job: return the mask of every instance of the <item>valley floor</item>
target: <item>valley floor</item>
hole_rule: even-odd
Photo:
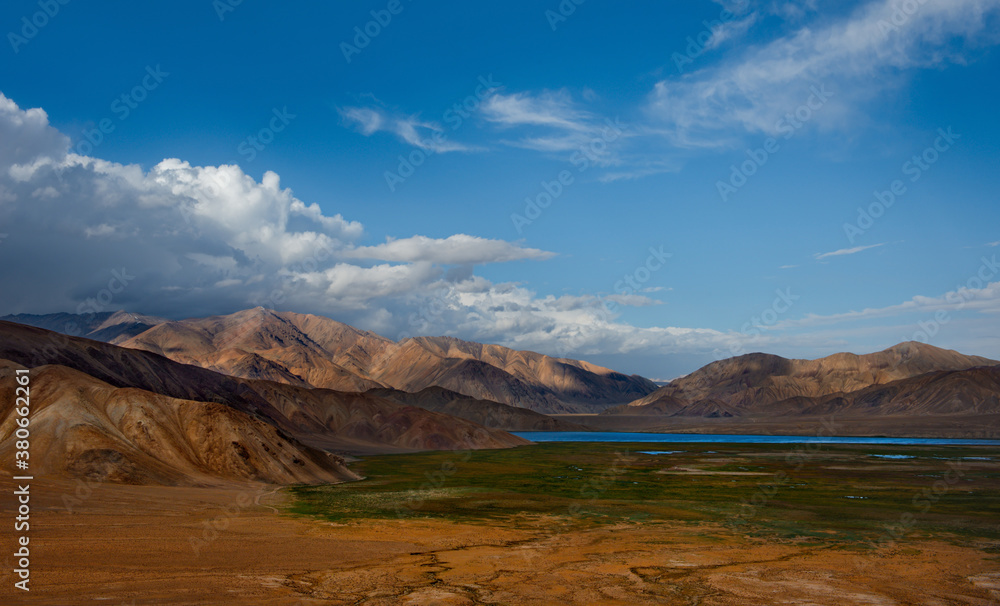
[[[834,435],[843,436],[876,436],[975,439],[1000,439],[1000,414],[922,415],[841,415],[796,415],[785,417],[763,416],[729,417],[674,417],[629,415],[565,414],[550,415],[556,419],[584,425],[599,431],[670,433],[777,435],[816,436]]]
[[[578,470],[583,481],[596,461],[612,461],[601,448],[587,456],[574,445],[542,445],[505,451],[382,456],[358,464],[369,480],[338,486],[291,490],[258,485],[195,489],[87,484],[71,481],[36,481],[32,487],[32,592],[11,596],[11,562],[1,559],[0,602],[7,604],[241,604],[245,605],[544,604],[1000,604],[1000,518],[996,514],[1000,461],[996,450],[950,451],[964,462],[962,489],[952,488],[893,541],[872,540],[908,506],[914,487],[930,486],[946,467],[939,450],[908,450],[907,459],[873,459],[871,453],[837,447],[815,454],[822,459],[802,468],[740,525],[731,524],[740,496],[755,494],[785,459],[762,447],[741,448],[741,452],[691,452],[657,456],[630,449],[629,459],[615,466],[615,477],[568,502],[579,504],[567,514],[565,497],[579,492],[571,477],[564,492],[540,502],[545,483],[516,480],[529,472],[535,479],[557,469]],[[420,500],[404,499],[409,512],[401,519],[392,501],[434,470],[444,470],[443,485],[419,488]],[[486,494],[471,480],[518,461],[533,461],[534,468],[508,469],[507,481]],[[675,512],[669,516],[647,504],[631,507],[661,488],[673,498],[656,497],[656,504]],[[13,520],[13,502],[5,489],[2,517]],[[718,487],[733,485],[729,503]],[[448,502],[459,515],[451,515],[441,504]],[[519,506],[532,513],[509,516]],[[843,497],[830,503],[833,489]],[[882,476],[897,478],[888,487]]]

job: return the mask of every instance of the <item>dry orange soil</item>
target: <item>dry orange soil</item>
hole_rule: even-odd
[[[874,552],[844,550],[813,543],[776,543],[734,535],[720,526],[663,523],[570,530],[557,520],[539,519],[525,529],[422,520],[363,521],[340,525],[276,513],[286,497],[267,486],[200,489],[98,485],[67,511],[62,495],[76,498],[76,483],[37,480],[32,487],[31,592],[14,591],[11,570],[12,534],[4,530],[0,598],[1,604],[124,604],[357,605],[444,604],[867,604],[1000,604],[1000,563],[994,555],[941,542],[915,542]],[[5,489],[2,516],[14,520],[10,493]]]

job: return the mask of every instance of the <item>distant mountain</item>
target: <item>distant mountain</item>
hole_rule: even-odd
[[[372,389],[365,393],[403,404],[426,409],[469,420],[484,426],[509,431],[589,431],[588,427],[574,423],[557,419],[531,410],[511,406],[491,401],[474,399],[441,387],[433,386],[414,393],[387,388]]]
[[[333,452],[364,453],[439,449],[502,448],[528,443],[522,439],[465,420],[411,406],[404,406],[377,396],[303,387],[279,382],[232,377],[194,366],[177,363],[157,354],[64,335],[15,323],[0,322],[0,452],[8,455],[14,446],[13,368],[32,368],[32,452],[41,471],[121,481],[200,484],[212,479],[252,479],[276,483],[326,481],[353,477]]]
[[[791,414],[825,414],[833,410],[885,414],[889,411],[905,412],[900,406],[916,414],[933,410],[940,415],[958,411],[973,412],[996,401],[997,393],[981,375],[989,376],[992,370],[970,371],[982,367],[994,367],[1000,362],[915,342],[907,342],[877,353],[862,355],[841,353],[815,360],[792,360],[772,355],[756,353],[714,362],[626,405],[608,409],[604,414],[683,416],[742,416],[752,414],[786,415]],[[943,372],[957,373],[944,380],[927,383],[931,376]],[[919,398],[921,406],[914,405]]]
[[[29,314],[4,315],[0,320],[13,322],[46,329],[74,336],[79,336],[111,343],[117,343],[139,334],[152,327],[167,321],[166,319],[120,311],[114,312],[98,312],[86,314],[77,314],[61,313],[41,315]]]
[[[624,375],[589,363],[445,337],[421,337],[396,342],[324,317],[256,308],[229,315],[160,323],[127,339],[116,338],[115,342],[127,347],[157,353],[183,363],[192,364],[234,376],[272,380],[296,385],[355,391],[388,387],[414,393],[436,385],[475,399],[488,400],[541,412],[592,412],[639,398],[653,391],[657,385],[641,377]]]

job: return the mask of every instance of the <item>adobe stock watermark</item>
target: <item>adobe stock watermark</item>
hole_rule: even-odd
[[[893,6],[893,11],[888,20],[881,19],[876,23],[880,33],[884,38],[888,38],[891,33],[899,33],[900,31],[920,9],[923,5],[927,4],[929,0],[903,0],[896,2]]]
[[[345,41],[341,42],[340,49],[347,63],[351,63],[353,57],[359,54],[392,23],[394,17],[403,12],[405,6],[401,0],[389,0],[384,9],[370,11],[371,19],[362,25],[354,27],[353,45]]]
[[[447,141],[445,131],[437,128],[430,137],[430,141],[426,146],[415,149],[405,156],[399,154],[397,167],[395,172],[386,170],[383,176],[390,192],[395,192],[398,186],[414,175],[418,167],[422,166],[428,158],[446,147]],[[457,131],[478,108],[484,100],[503,85],[493,80],[493,74],[486,76],[478,76],[478,84],[473,93],[454,103],[442,114],[442,121],[450,127],[451,132]]]
[[[652,274],[664,267],[673,254],[664,251],[662,244],[658,249],[651,246],[648,248],[649,254],[644,263],[640,264],[632,271],[625,274],[622,279],[616,282],[613,287],[616,293],[622,295],[629,295],[638,293],[645,283],[651,279]]]
[[[703,20],[704,29],[694,36],[688,36],[686,40],[687,44],[684,49],[684,53],[674,51],[670,57],[674,63],[678,73],[683,73],[685,65],[693,64],[695,60],[707,51],[707,46],[713,38],[716,32],[725,25],[736,20],[737,14],[727,8],[722,8],[717,20]],[[747,0],[741,0],[737,4],[741,12],[748,4]]]
[[[948,292],[945,296],[946,302],[952,305],[951,309],[937,309],[931,318],[917,322],[917,330],[908,337],[904,337],[903,341],[918,341],[929,344],[932,339],[938,335],[942,328],[952,320],[951,312],[961,311],[974,296],[973,291],[983,289],[994,278],[1000,273],[1000,265],[995,254],[989,259],[982,257],[981,264],[976,273],[969,277],[963,285],[958,285],[954,291]]]
[[[250,299],[249,303],[255,307],[261,307],[267,309],[275,309],[285,301],[293,288],[295,278],[303,273],[312,273],[318,271],[322,265],[333,253],[333,248],[329,241],[321,241],[313,253],[300,261],[286,267],[283,271],[279,271],[280,281],[279,285],[262,296],[255,296]],[[263,315],[258,315],[251,321],[245,322],[238,330],[231,333],[218,345],[220,349],[225,349],[240,342],[246,335],[251,334],[261,326],[264,321]]]
[[[64,492],[62,496],[63,507],[67,514],[74,514],[74,508],[83,505],[93,494],[94,490],[100,487],[104,484],[104,480],[94,481],[89,478],[83,479],[76,478],[75,481],[75,488],[72,495]]]
[[[396,517],[400,519],[416,514],[424,505],[428,499],[434,495],[436,490],[441,490],[447,482],[458,470],[453,456],[442,462],[437,471],[424,473],[427,481],[421,484],[418,489],[410,492],[406,500],[395,506]],[[466,463],[472,458],[472,450],[466,450],[458,459],[458,463]],[[477,430],[477,438],[481,439],[488,436],[481,430]]]
[[[903,179],[896,179],[891,182],[886,190],[875,189],[873,193],[875,200],[867,208],[857,207],[858,215],[854,223],[843,223],[843,230],[849,242],[853,244],[858,236],[862,235],[872,228],[878,219],[885,215],[887,210],[892,207],[899,198],[907,193],[908,189]],[[901,171],[904,176],[908,176],[911,183],[916,183],[931,166],[938,162],[942,154],[952,148],[961,135],[953,132],[950,126],[945,129],[940,127],[932,144],[902,164]]]
[[[572,515],[577,515],[581,513],[584,505],[596,502],[604,492],[608,490],[620,476],[626,472],[625,466],[634,461],[635,457],[627,450],[623,453],[615,452],[616,457],[610,466],[602,471],[598,476],[590,478],[579,490],[579,495],[582,502],[575,502],[569,505],[568,512]]]
[[[561,0],[554,10],[548,9],[544,12],[544,16],[549,24],[552,31],[556,31],[559,25],[567,21],[569,17],[575,13],[578,7],[586,2],[586,0]]]
[[[717,180],[716,187],[723,202],[728,202],[731,196],[744,186],[774,154],[780,150],[780,145],[776,137],[767,137],[759,148],[746,150],[747,159],[738,165],[730,165],[731,172],[728,181]],[[787,140],[793,137],[828,101],[834,93],[826,89],[825,85],[814,85],[810,87],[811,93],[805,102],[792,111],[787,113],[775,123],[774,130]]]
[[[774,326],[779,320],[801,297],[792,293],[789,286],[783,290],[779,288],[775,290],[776,297],[770,306],[741,326],[740,333],[744,338],[730,337],[728,351],[717,348],[713,351],[713,355],[717,361],[741,355],[747,353],[746,345],[758,341],[767,327]]]
[[[76,314],[81,315],[93,315],[109,309],[116,295],[122,292],[136,276],[129,274],[127,269],[123,267],[121,271],[115,270],[111,270],[111,277],[108,282],[107,287],[100,290],[95,297],[89,298],[79,304],[76,310]]]
[[[213,0],[212,6],[218,17],[220,22],[224,22],[226,15],[235,11],[236,7],[242,4],[243,0]]]
[[[435,290],[430,298],[423,301],[417,311],[410,313],[408,317],[409,330],[405,329],[398,334],[396,340],[398,342],[415,335],[410,331],[420,331],[427,327],[431,326],[443,316],[444,312],[451,308],[451,303],[448,298],[450,290],[444,287]]]
[[[947,461],[948,469],[941,479],[935,481],[912,496],[911,505],[916,513],[906,511],[900,515],[896,524],[882,524],[883,533],[875,540],[868,540],[869,546],[876,550],[882,547],[892,548],[914,530],[919,521],[918,515],[926,515],[945,495],[949,493],[958,482],[966,476],[966,472],[963,466],[963,461]],[[877,552],[866,556],[855,556],[854,563],[856,569],[865,569],[879,561]]]
[[[154,67],[147,65],[145,69],[145,74],[137,85],[117,97],[110,103],[109,108],[119,123],[128,119],[141,103],[145,101],[153,90],[157,89],[170,74],[161,70],[159,63]],[[114,132],[117,127],[116,121],[109,117],[105,117],[98,121],[94,128],[82,130],[83,140],[79,141],[73,150],[77,155],[88,156],[105,141],[107,136]]]
[[[784,487],[794,479],[791,473],[785,470],[779,470],[774,475],[772,481],[756,485],[753,495],[749,498],[741,498],[739,510],[726,522],[726,526],[736,526],[755,518],[759,508],[765,507],[777,494]],[[800,472],[810,457],[823,449],[824,445],[823,441],[809,441],[799,446],[784,456],[784,465],[791,467],[792,473]],[[820,418],[820,427],[816,434],[817,438],[837,436],[838,426],[834,421],[834,416]]]
[[[644,261],[628,272],[613,284],[613,289],[617,295],[626,296],[642,292],[645,284],[651,280],[652,276],[666,266],[668,261],[673,257],[673,253],[664,251],[664,245],[657,247],[650,246],[648,250],[649,254]],[[578,331],[575,335],[560,337],[556,343],[554,351],[557,357],[566,357],[577,348],[586,342],[586,337]],[[597,311],[601,320],[609,324],[620,302],[597,295]]]
[[[39,10],[30,15],[23,16],[20,22],[20,34],[14,31],[8,32],[8,39],[15,54],[19,54],[21,47],[26,45],[37,36],[42,29],[48,25],[50,21],[60,13],[62,6],[66,6],[72,0],[39,0],[38,4]]]
[[[571,170],[561,170],[553,180],[540,182],[540,190],[536,195],[525,197],[525,205],[523,213],[512,213],[510,217],[513,225],[519,234],[541,216],[545,209],[549,208],[575,181],[576,177]],[[606,152],[609,145],[620,138],[628,128],[616,117],[613,121],[609,119],[604,120],[606,125],[599,134],[577,149],[570,157],[570,163],[577,168],[577,175],[585,172],[599,161],[602,154]]]
[[[200,556],[203,549],[219,538],[219,533],[227,530],[232,520],[240,516],[242,512],[254,504],[254,500],[249,492],[241,491],[235,498],[233,503],[223,509],[223,513],[213,518],[201,521],[202,531],[200,536],[189,536],[189,543],[196,557]]]
[[[237,153],[246,158],[247,162],[251,162],[257,157],[258,153],[264,150],[268,145],[274,141],[276,133],[283,132],[297,115],[289,113],[287,105],[280,110],[276,108],[272,109],[272,115],[267,126],[261,129],[254,135],[248,136],[237,145]]]

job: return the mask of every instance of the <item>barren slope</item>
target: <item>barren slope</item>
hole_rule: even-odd
[[[334,482],[358,478],[339,457],[303,445],[274,426],[225,405],[177,399],[134,388],[116,388],[83,373],[61,366],[40,366],[30,372],[31,433],[30,470],[34,475],[84,477],[92,480],[142,484],[211,484],[226,481],[257,481],[276,484]],[[15,444],[14,370],[21,366],[0,359],[0,455],[12,461]]]
[[[643,414],[655,410],[671,411],[675,414],[694,413],[696,409],[687,407],[695,403],[712,403],[717,410],[725,409],[735,413],[768,410],[778,412],[774,405],[783,401],[812,400],[838,394],[847,394],[939,371],[954,371],[999,364],[993,360],[976,356],[970,356],[920,343],[907,342],[877,353],[862,355],[841,353],[815,360],[792,360],[768,354],[754,353],[712,363],[653,392],[624,406],[609,409],[606,414]]]
[[[384,398],[401,404],[418,407],[469,420],[484,426],[509,431],[588,431],[587,427],[572,422],[560,420],[534,411],[487,400],[474,399],[435,385],[414,393],[385,388],[370,390],[368,394]]]
[[[180,362],[194,364],[236,376],[267,378],[295,384],[299,379],[312,386],[359,391],[385,386],[412,392],[438,385],[476,399],[486,399],[545,412],[567,412],[601,409],[609,405],[627,402],[652,391],[656,385],[641,377],[625,375],[581,361],[553,358],[540,354],[442,337],[406,339],[399,343],[324,317],[256,308],[225,316],[162,323],[122,344],[128,347],[155,352]],[[273,363],[263,370],[245,356],[256,355]]]
[[[13,323],[0,322],[0,357],[29,368],[53,364],[69,367],[116,387],[132,387],[178,399],[220,403],[248,414],[288,433],[303,443],[327,449],[333,448],[357,452],[439,449],[498,448],[522,444],[526,441],[497,430],[490,430],[468,421],[413,407],[407,407],[370,395],[307,388],[275,382],[231,377],[194,366],[181,364],[152,353],[76,338]]]

